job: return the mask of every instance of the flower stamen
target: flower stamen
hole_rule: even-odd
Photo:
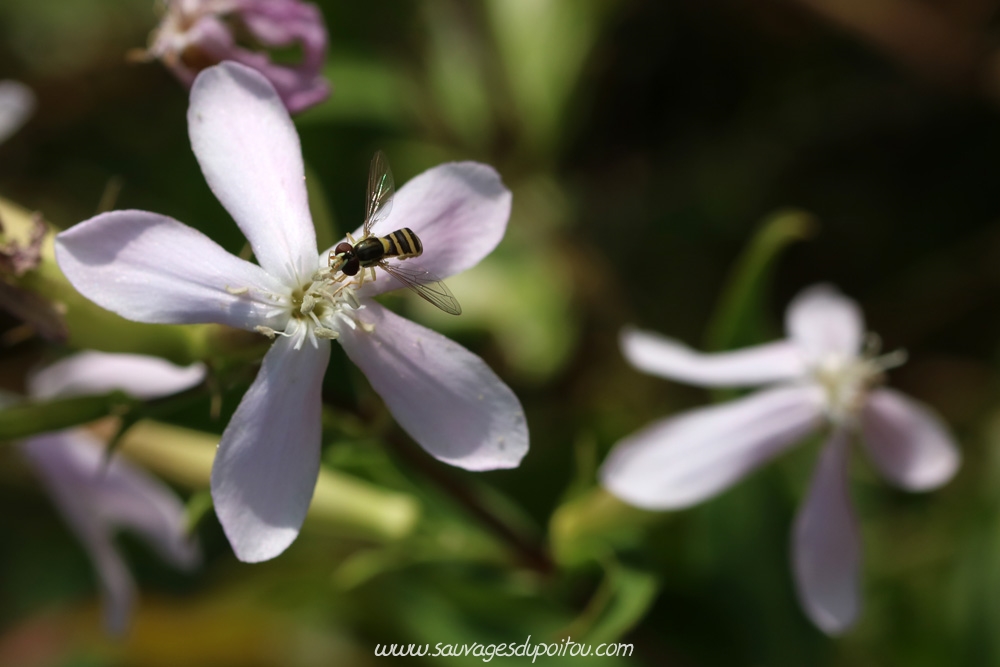
[[[260,325],[254,327],[254,330],[269,338],[270,340],[274,340],[277,335],[287,335],[283,332],[279,332],[272,328]]]
[[[823,360],[814,368],[813,373],[816,380],[826,391],[826,408],[828,416],[834,423],[853,423],[857,421],[871,391],[885,382],[886,371],[901,365],[907,360],[906,350],[898,350],[885,354],[880,354],[882,346],[881,338],[873,333],[868,333],[865,337],[861,353],[855,357],[832,356]]]

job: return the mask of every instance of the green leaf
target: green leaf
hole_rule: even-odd
[[[464,145],[481,149],[490,141],[493,122],[488,94],[489,84],[488,69],[484,64],[483,41],[480,35],[470,29],[461,6],[438,2],[423,4],[429,38],[427,46],[427,75],[429,92],[434,96],[437,109],[453,133],[460,137]]]
[[[592,643],[617,641],[640,622],[655,601],[660,589],[660,578],[656,575],[615,562],[608,567],[606,583],[610,592],[607,601],[595,619],[587,635],[587,640]]]
[[[504,64],[512,101],[516,107],[524,135],[524,145],[547,156],[563,137],[564,117],[570,98],[580,79],[586,60],[597,41],[607,12],[613,5],[602,0],[491,0],[486,6],[494,36]]]
[[[553,513],[550,523],[550,537],[553,556],[559,564],[570,567],[577,566],[596,560],[602,561],[615,549],[634,547],[641,543],[649,525],[661,520],[668,515],[646,511],[628,505],[601,488],[594,488],[589,492],[564,503]]]
[[[817,229],[817,222],[809,213],[799,210],[788,209],[778,211],[765,219],[749,246],[740,257],[731,273],[708,328],[705,347],[710,350],[724,350],[756,343],[766,336],[765,315],[768,311],[766,302],[774,267],[782,251],[793,243],[811,237]]]
[[[214,507],[214,503],[209,489],[202,489],[192,494],[186,504],[186,523],[188,535],[193,533],[202,519],[210,513]]]

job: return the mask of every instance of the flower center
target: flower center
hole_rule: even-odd
[[[854,422],[859,418],[869,393],[885,381],[885,371],[904,364],[907,356],[905,350],[898,350],[885,354],[881,354],[881,341],[876,334],[868,334],[863,350],[859,356],[830,356],[820,361],[813,369],[813,377],[824,388],[826,395],[826,407],[828,418],[835,423],[841,424]]]
[[[355,294],[354,283],[340,283],[323,276],[315,276],[313,279],[293,289],[286,296],[270,295],[271,299],[276,302],[273,310],[267,313],[265,317],[280,319],[287,323],[282,331],[266,326],[255,327],[257,331],[272,338],[278,334],[295,338],[295,349],[300,349],[306,340],[318,348],[318,339],[337,339],[343,327],[355,328],[366,326],[357,319],[357,313],[364,308]]]

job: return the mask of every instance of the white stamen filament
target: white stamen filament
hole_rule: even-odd
[[[267,319],[272,319],[286,312],[286,308],[276,308],[266,312],[263,316]]]
[[[904,350],[897,350],[880,356],[881,341],[876,334],[867,334],[861,355],[846,357],[837,356],[826,358],[815,367],[813,372],[816,379],[826,390],[826,408],[828,416],[833,422],[843,424],[856,422],[860,415],[870,391],[884,382],[886,371],[904,364],[908,356]]]

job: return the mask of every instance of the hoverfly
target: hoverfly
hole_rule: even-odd
[[[382,237],[373,235],[371,230],[375,224],[387,218],[391,209],[394,192],[394,180],[386,158],[382,151],[377,151],[371,160],[367,190],[365,219],[361,238],[357,241],[349,234],[347,242],[342,242],[329,252],[329,266],[332,271],[339,271],[350,277],[360,274],[359,285],[364,282],[366,268],[375,280],[375,267],[379,267],[402,285],[449,314],[458,315],[462,312],[459,303],[444,283],[428,272],[417,266],[402,267],[397,264],[388,264],[387,259],[405,260],[420,256],[423,251],[422,242],[410,228],[402,228]]]

